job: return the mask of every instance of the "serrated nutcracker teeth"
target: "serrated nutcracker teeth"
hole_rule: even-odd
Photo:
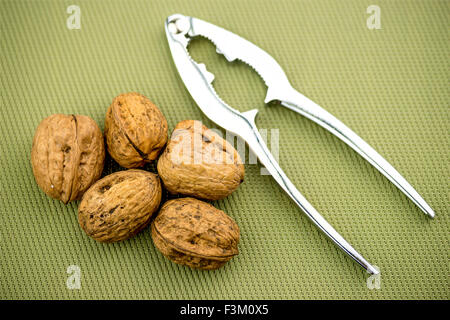
[[[197,65],[199,69],[202,73],[209,84],[211,84],[213,81],[215,77],[214,74],[213,74],[206,69],[206,65],[203,63],[198,63]]]

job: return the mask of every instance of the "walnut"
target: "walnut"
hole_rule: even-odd
[[[155,174],[143,170],[133,169],[129,170],[116,172],[103,178],[92,185],[83,197],[78,210],[78,219],[80,225],[87,235],[100,242],[114,242],[124,240],[133,236],[147,226],[153,213],[158,209],[162,195],[160,180]]]
[[[186,120],[178,123],[173,132],[169,143],[158,161],[157,170],[165,186],[169,192],[182,194],[204,199],[213,200],[221,199],[231,194],[244,180],[244,166],[238,153],[229,143],[216,133],[195,120]]]
[[[205,269],[216,269],[221,267],[233,257],[238,254],[238,246],[240,234],[238,226],[232,218],[222,211],[207,203],[193,198],[180,198],[172,200],[166,202],[151,225],[151,232],[152,238],[156,247],[162,254],[173,262],[194,268]]]
[[[71,115],[55,114],[43,119],[36,130],[32,145],[31,158],[32,167],[35,179],[40,188],[49,196],[67,203],[80,198],[83,194],[101,175],[103,168],[105,153],[102,133],[95,121],[84,115]]]
[[[168,132],[168,127],[166,119],[159,109],[146,97],[138,93],[133,92],[119,95],[113,101],[107,111],[105,122],[105,133],[107,149],[112,158],[125,168],[135,168],[144,166],[146,163],[157,158],[167,141]]]

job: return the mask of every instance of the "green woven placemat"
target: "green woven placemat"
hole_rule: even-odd
[[[448,59],[450,2],[444,1],[213,1],[206,0],[187,1],[10,1],[0,1],[1,26],[0,219],[0,299],[107,299],[111,298],[156,299],[313,299],[328,298],[351,299],[420,299],[449,298],[449,158],[450,100]],[[214,128],[197,107],[185,89],[172,62],[163,27],[165,17],[177,12],[198,17],[224,27],[252,41],[272,54],[285,70],[294,87],[341,119],[393,164],[436,210],[436,219],[429,219],[391,183],[342,142],[312,122],[280,106],[264,106],[265,86],[255,72],[242,63],[227,63],[207,40],[194,41],[190,49],[195,59],[204,62],[216,76],[215,87],[223,99],[241,111],[257,107],[262,111],[257,121],[260,128],[279,130],[280,164],[305,196],[344,237],[371,262],[381,269],[381,289],[367,288],[367,274],[320,233],[288,198],[270,176],[260,175],[260,165],[247,164],[244,184],[229,197],[213,204],[235,218],[241,229],[240,254],[218,271],[197,271],[171,263],[154,248],[148,228],[130,240],[112,244],[100,244],[86,236],[77,223],[77,203],[65,205],[46,196],[35,184],[30,164],[30,151],[34,130],[42,118],[54,113],[91,115],[103,130],[105,112],[114,96],[127,91],[140,91],[157,104],[168,119],[170,130],[182,119],[197,119]],[[366,9],[371,3],[381,7],[381,30],[368,30]],[[66,25],[68,5],[77,4],[81,10],[81,30],[69,30]],[[81,271],[81,288],[72,290],[66,286],[69,265],[77,265]],[[120,168],[108,157],[104,174]]]

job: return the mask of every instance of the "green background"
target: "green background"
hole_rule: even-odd
[[[0,1],[1,22],[0,223],[0,298],[5,299],[142,299],[323,299],[425,299],[449,299],[449,125],[449,1],[124,1]],[[269,176],[260,175],[260,165],[246,165],[246,181],[229,197],[213,204],[233,217],[241,228],[240,254],[218,271],[200,271],[173,264],[155,250],[148,228],[130,240],[112,244],[98,243],[86,236],[77,223],[77,203],[65,205],[46,196],[35,183],[30,164],[30,150],[35,128],[42,119],[54,113],[91,115],[103,130],[105,112],[114,97],[122,92],[139,91],[156,103],[168,119],[170,130],[182,119],[197,119],[215,128],[202,114],[185,89],[172,62],[163,27],[165,17],[177,12],[198,17],[239,34],[263,48],[278,60],[295,88],[324,107],[354,130],[400,171],[436,211],[436,219],[429,219],[391,183],[346,145],[314,123],[283,107],[263,104],[266,90],[262,81],[253,70],[241,63],[228,63],[207,40],[195,40],[190,47],[194,59],[205,63],[216,76],[215,86],[220,96],[232,106],[242,111],[256,107],[261,110],[257,123],[261,129],[279,128],[280,164],[302,193],[345,238],[371,262],[381,269],[381,288],[371,290],[365,285],[368,275],[317,230]],[[81,7],[81,30],[68,30],[66,9],[71,3]],[[372,4],[381,6],[381,30],[368,30],[366,8]],[[78,265],[81,269],[81,290],[69,290],[66,286],[68,265]],[[107,157],[105,173],[121,169]]]

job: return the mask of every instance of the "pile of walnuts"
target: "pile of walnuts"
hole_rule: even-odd
[[[193,119],[178,122],[168,142],[168,124],[162,112],[146,97],[138,93],[125,93],[115,98],[106,113],[104,137],[95,121],[86,116],[55,114],[44,119],[36,129],[31,152],[31,162],[36,182],[46,194],[65,203],[81,199],[78,210],[78,222],[87,235],[100,242],[115,242],[130,238],[151,224],[151,236],[156,247],[162,254],[173,262],[201,269],[218,269],[238,253],[239,228],[234,220],[224,212],[201,200],[216,200],[228,197],[244,180],[244,167],[237,151],[222,137]],[[118,164],[128,169],[110,174],[99,180],[103,170],[105,155],[105,149]],[[167,201],[160,207],[163,187],[173,194],[188,196]],[[157,161],[158,175],[138,168],[152,161]]]

